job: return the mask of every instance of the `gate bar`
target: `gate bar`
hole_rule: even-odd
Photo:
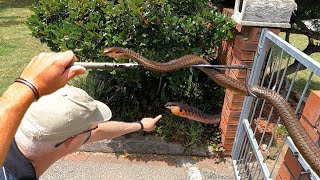
[[[305,160],[302,156],[299,151],[294,144],[294,143],[290,136],[289,136],[286,138],[286,142],[288,146],[291,150],[293,153],[298,152],[300,153],[297,153],[297,158],[299,162],[303,168],[303,169],[307,171],[309,170],[310,172],[310,176],[309,176],[311,180],[319,180],[320,178],[312,169]]]
[[[264,179],[268,179],[271,180],[270,175],[271,175],[266,164],[263,162],[264,158],[260,150],[259,152],[259,147],[256,141],[252,130],[249,125],[248,119],[243,119],[243,125],[245,128],[243,129],[245,129],[248,136],[248,138],[252,146],[252,149],[256,157],[261,168],[264,172],[263,174],[264,178]]]
[[[271,31],[267,31],[267,33],[262,34],[261,33],[261,37],[265,35],[265,36],[275,44],[286,51],[289,55],[291,55],[294,59],[298,59],[300,63],[301,63],[308,69],[313,72],[318,76],[320,76],[320,63],[316,61],[309,56],[299,50],[295,47],[284,40],[279,38],[279,37],[272,32]]]

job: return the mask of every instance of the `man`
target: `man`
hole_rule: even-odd
[[[160,115],[155,118],[144,118],[138,122],[128,123],[122,122],[110,121],[112,114],[108,106],[98,101],[93,99],[83,90],[68,85],[49,95],[41,97],[38,101],[33,103],[27,111],[16,134],[5,161],[4,166],[0,172],[0,177],[9,179],[14,177],[16,179],[37,179],[55,162],[66,155],[75,151],[83,144],[116,137],[143,129],[145,131],[151,131],[155,129],[155,124],[162,116]]]
[[[42,53],[32,59],[22,73],[19,79],[8,88],[0,98],[0,167],[3,162],[12,140],[24,114],[32,102],[39,97],[49,94],[64,86],[70,79],[79,74],[85,73],[86,69],[80,66],[70,66],[76,59],[72,51],[68,51],[63,53]]]

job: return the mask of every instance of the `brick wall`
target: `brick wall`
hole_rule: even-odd
[[[315,143],[320,147],[319,139],[320,135],[320,91],[311,91],[303,111],[303,113],[301,117],[300,122],[307,131]],[[297,159],[297,158],[290,149],[288,149],[284,158],[284,160],[280,168],[276,177],[276,179],[281,180],[285,180],[290,179],[294,180],[299,179],[303,179],[305,180],[310,179],[308,174],[302,173],[305,172],[305,171],[300,164]]]
[[[257,27],[246,27],[237,25],[235,29],[235,37],[231,40],[222,42],[222,45],[220,49],[218,49],[218,56],[221,64],[232,65],[246,65],[250,67],[252,66],[255,54],[262,29],[263,28]],[[226,151],[225,152],[226,155],[230,154],[232,149],[234,139],[244,99],[245,96],[237,94],[227,89],[225,95],[224,102],[222,110],[221,122],[220,127],[222,131],[222,142]],[[225,73],[229,76],[244,82],[245,76],[245,72],[240,70],[233,69],[231,70],[226,70]],[[222,11],[224,14],[230,17],[233,13],[233,9],[228,8],[224,8]],[[277,34],[280,32],[280,29],[269,29]]]

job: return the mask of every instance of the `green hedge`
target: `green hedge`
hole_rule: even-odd
[[[105,47],[119,46],[129,48],[148,58],[161,62],[165,62],[183,55],[191,53],[213,57],[216,48],[222,40],[232,37],[233,22],[221,14],[206,0],[122,0],[115,1],[96,0],[39,0],[32,7],[34,15],[29,18],[27,22],[34,36],[46,43],[54,51],[63,51],[71,48],[76,54],[80,61],[93,61],[97,62],[114,61],[103,56],[102,52]],[[104,71],[108,75],[104,80],[106,88],[109,88],[103,100],[110,105],[116,118],[120,118],[129,121],[135,121],[143,116],[149,115],[153,116],[164,111],[163,106],[167,101],[174,101],[187,102],[210,113],[216,112],[220,110],[223,97],[223,89],[207,78],[205,74],[196,69],[190,68],[166,74],[161,74],[144,70],[112,69]],[[208,59],[214,63],[214,59]],[[129,62],[124,60],[120,61]]]

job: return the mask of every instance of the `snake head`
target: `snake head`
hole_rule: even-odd
[[[105,55],[112,58],[119,59],[126,59],[128,58],[125,52],[129,50],[128,49],[119,47],[113,47],[109,48],[105,48],[103,54],[104,52],[104,56]]]
[[[181,106],[180,103],[176,102],[169,102],[165,104],[164,107],[170,110],[172,114],[176,115],[180,116],[179,115],[183,110],[179,107]]]

